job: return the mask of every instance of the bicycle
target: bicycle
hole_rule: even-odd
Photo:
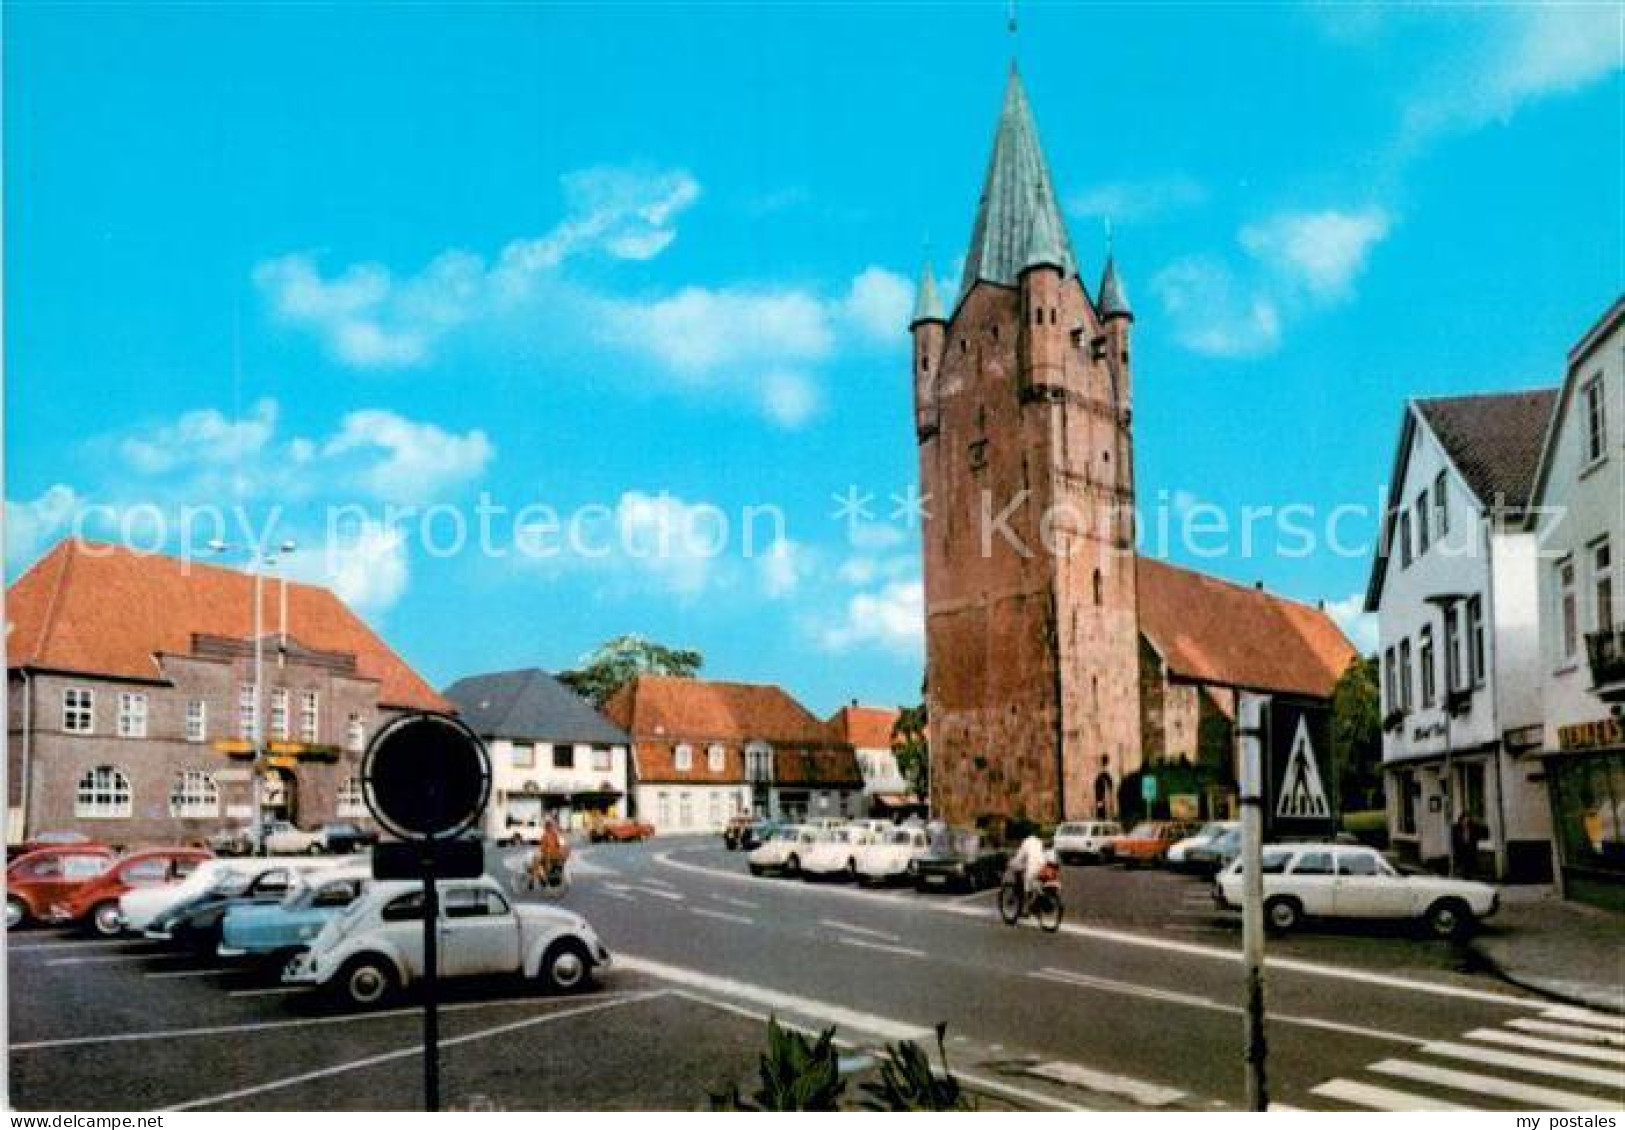
[[[1020,885],[1015,876],[1007,876],[1001,885],[998,902],[1000,916],[1007,925],[1015,927],[1026,914],[1034,917],[1043,931],[1051,933],[1058,931],[1064,916],[1064,904],[1061,893],[1059,876],[1050,874],[1051,869],[1047,867],[1033,890],[1028,891],[1025,899],[1021,898]]]
[[[545,861],[538,857],[532,857],[521,875],[520,884],[525,891],[549,898],[561,898],[567,892],[569,885],[567,857]]]

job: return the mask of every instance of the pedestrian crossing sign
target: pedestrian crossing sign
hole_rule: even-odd
[[[1335,831],[1336,803],[1330,764],[1330,713],[1323,703],[1275,696],[1268,706],[1267,736],[1268,790],[1264,806],[1269,826],[1266,831],[1270,837],[1329,838]]]
[[[1325,819],[1331,817],[1331,810],[1323,785],[1310,737],[1307,717],[1300,716],[1282,779],[1276,807],[1276,816],[1292,819]]]

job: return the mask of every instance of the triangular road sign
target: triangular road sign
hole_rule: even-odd
[[[1330,807],[1322,782],[1314,749],[1311,742],[1306,717],[1300,717],[1285,771],[1281,779],[1276,811],[1277,818],[1294,819],[1325,819],[1331,816]]]

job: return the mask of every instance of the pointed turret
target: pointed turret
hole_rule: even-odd
[[[939,427],[938,376],[945,342],[946,320],[931,267],[928,260],[923,267],[910,326],[914,349],[914,396],[917,441],[923,443],[935,436]]]
[[[1013,287],[1034,253],[1043,261],[1054,259],[1064,275],[1074,273],[1073,257],[1035,125],[1019,75],[1012,64],[959,291],[963,297],[978,280]]]
[[[1097,309],[1103,321],[1109,321],[1115,318],[1125,318],[1132,321],[1133,315],[1123,287],[1118,277],[1113,256],[1108,253],[1098,293]]]
[[[917,291],[916,300],[910,323],[911,329],[923,322],[946,322],[946,318],[929,259],[924,265]]]

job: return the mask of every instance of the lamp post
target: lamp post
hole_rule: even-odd
[[[1445,795],[1445,814],[1447,829],[1447,876],[1456,878],[1456,856],[1454,840],[1456,819],[1456,785],[1453,768],[1454,675],[1458,665],[1459,632],[1451,632],[1450,627],[1457,605],[1466,599],[1465,594],[1452,592],[1430,595],[1425,600],[1440,610],[1441,651],[1445,652],[1445,670],[1441,703],[1443,709],[1445,746],[1444,761]]]

